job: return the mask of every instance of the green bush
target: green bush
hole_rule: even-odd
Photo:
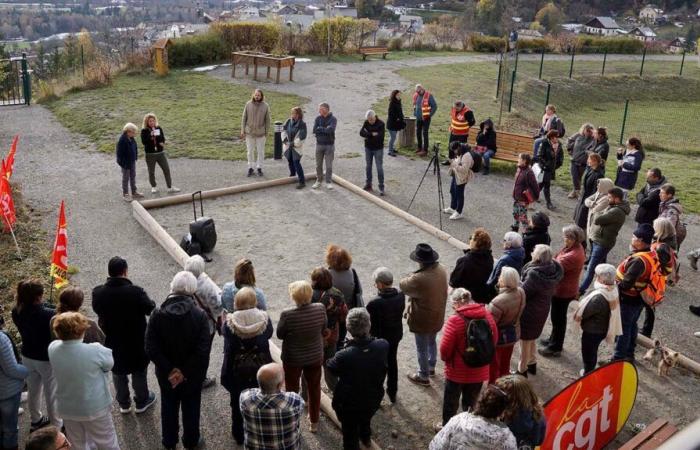
[[[219,35],[225,47],[227,52],[242,50],[255,50],[270,53],[276,48],[279,42],[281,31],[279,25],[273,22],[265,23],[237,22],[230,23],[219,23],[212,25],[213,31]]]
[[[172,40],[173,44],[168,48],[168,59],[171,67],[184,67],[223,61],[229,59],[224,43],[218,33],[211,31],[205,34],[185,37]]]
[[[576,40],[576,51],[582,53],[598,53],[603,52],[625,54],[643,53],[644,43],[636,39],[629,37],[607,37],[585,36],[579,36]]]
[[[522,39],[518,40],[517,45],[518,51],[526,53],[540,52],[543,48],[547,51],[551,51],[551,48],[547,40],[543,38],[537,39]]]
[[[489,36],[485,36],[476,34],[472,34],[469,38],[469,45],[472,50],[476,52],[499,52],[504,51],[506,42],[504,38],[495,37]]]
[[[391,51],[401,51],[403,44],[403,39],[399,37],[395,37],[390,40],[388,46],[388,50]]]

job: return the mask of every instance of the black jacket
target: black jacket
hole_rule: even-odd
[[[379,292],[377,297],[370,301],[366,307],[371,319],[371,328],[370,333],[373,337],[386,339],[389,343],[398,343],[401,339],[403,335],[403,324],[402,320],[405,307],[405,295],[401,292],[394,288],[387,288]]]
[[[339,379],[334,391],[332,405],[335,411],[342,415],[341,411],[348,412],[366,412],[373,413],[379,406],[384,394],[384,380],[386,376],[389,345],[387,341],[383,339],[368,338],[370,339],[354,339],[348,342],[345,348],[340,351],[332,358],[326,362],[326,368]]]
[[[494,129],[493,122],[489,119],[479,124],[480,130],[476,138],[476,146],[483,146],[490,150],[497,151],[497,134]],[[487,123],[491,123],[489,129],[484,132],[484,128]]]
[[[606,138],[605,140],[601,141],[596,141],[592,149],[592,151],[600,155],[604,162],[608,159],[609,153],[609,144]]]
[[[541,244],[550,245],[551,239],[547,228],[529,228],[523,233],[523,246],[525,250],[525,254],[524,265],[532,260],[532,252],[537,244]]]
[[[204,380],[208,368],[211,344],[208,319],[205,313],[195,305],[195,301],[191,296],[177,295],[170,295],[162,305],[153,312],[148,323],[145,348],[149,358],[155,364],[156,375],[162,382],[166,382],[171,371],[176,368],[182,372],[186,379],[196,385]]]
[[[382,150],[384,145],[385,127],[384,123],[380,119],[376,118],[374,124],[370,124],[366,119],[360,131],[360,135],[365,139],[365,148],[372,150]],[[376,133],[376,135],[372,134]]]
[[[145,153],[155,153],[162,152],[164,149],[165,138],[164,133],[161,127],[157,126],[154,130],[159,130],[160,134],[157,136],[152,136],[151,134],[152,128],[143,128],[141,131],[141,140],[144,148]]]
[[[666,183],[666,178],[662,176],[660,180],[657,183],[651,184],[648,181],[643,188],[637,193],[636,200],[638,204],[638,208],[635,217],[635,221],[638,223],[644,223],[653,224],[653,221],[659,216],[660,194],[660,189],[662,185]]]
[[[556,151],[549,140],[545,139],[542,143],[539,150],[537,158],[535,158],[535,162],[539,163],[544,172],[543,181],[550,181],[555,179],[556,163],[556,157],[557,159]],[[561,148],[561,144],[559,144],[559,148]]]
[[[595,170],[588,166],[584,172],[582,186],[583,191],[579,197],[575,210],[573,218],[575,223],[586,232],[587,226],[589,208],[585,204],[585,199],[597,192],[598,180],[604,177],[604,166],[600,166]]]
[[[105,335],[105,346],[113,350],[114,362],[113,372],[119,374],[128,374],[141,371],[147,367],[149,360],[145,352],[146,316],[150,315],[155,307],[155,303],[142,288],[134,285],[129,279],[118,277],[109,277],[105,284],[95,287],[92,293],[92,308],[98,316],[98,322]]]
[[[11,314],[13,322],[19,331],[22,341],[21,354],[28,358],[40,361],[49,361],[48,354],[48,347],[52,339],[50,331],[50,323],[51,319],[55,314],[55,309],[50,305],[46,303],[31,305],[22,309],[20,314],[15,307]]]
[[[128,168],[138,159],[138,150],[136,140],[128,137],[126,133],[122,133],[116,145],[116,157],[118,165],[123,168]]]
[[[244,339],[232,332],[229,326],[223,326],[224,346],[224,357],[221,372],[221,383],[228,391],[235,391],[257,386],[241,386],[236,378],[236,374],[232,369],[232,360],[241,350],[241,346],[248,351],[257,346],[257,352],[267,355],[269,361],[272,361],[269,348],[269,340],[273,334],[273,326],[270,318],[268,323],[264,332],[252,338]]]
[[[597,293],[589,302],[583,312],[581,318],[581,326],[582,330],[588,333],[603,335],[607,335],[611,313],[609,304],[603,295]]]
[[[465,255],[458,259],[455,267],[450,276],[449,285],[454,288],[462,287],[470,291],[474,300],[479,303],[487,304],[492,298],[493,292],[487,284],[487,282],[493,269],[494,262],[491,250],[484,250],[478,251],[466,250]]]
[[[389,105],[386,125],[386,129],[394,131],[399,131],[404,129],[406,125],[402,108],[401,100],[391,100]]]

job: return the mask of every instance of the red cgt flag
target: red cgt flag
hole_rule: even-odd
[[[54,288],[59,289],[68,283],[67,274],[68,265],[67,264],[67,233],[64,202],[63,200],[60,205],[59,218],[55,241],[52,254],[50,272],[50,276],[53,278]]]
[[[3,178],[5,178],[9,181],[13,172],[13,168],[19,135],[16,135],[12,141],[11,148],[8,154],[6,159],[4,161],[4,165],[2,168],[2,174]]]
[[[0,179],[0,212],[2,216],[3,230],[5,232],[10,232],[13,226],[16,222],[16,217],[15,208],[8,179],[4,176],[6,165],[3,160],[1,167],[3,171],[3,175]]]

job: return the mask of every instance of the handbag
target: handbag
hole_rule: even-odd
[[[525,198],[527,203],[530,204],[534,202],[535,200],[535,198],[529,188],[523,191],[522,194]]]
[[[474,148],[474,152],[478,153],[478,154],[482,155],[487,151],[487,147],[486,146],[482,146],[476,145]]]
[[[532,167],[532,170],[535,176],[536,180],[538,184],[543,182],[544,175],[544,171],[539,163],[535,163]]]
[[[515,343],[518,339],[516,325],[524,309],[524,300],[521,292],[521,303],[519,313],[514,323],[510,324],[498,329],[498,339],[497,346],[503,346]]]
[[[353,290],[353,296],[354,296],[353,300],[356,307],[363,307],[364,305],[359,279],[357,274],[354,268],[352,270],[354,287]]]

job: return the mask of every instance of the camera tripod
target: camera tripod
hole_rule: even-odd
[[[444,198],[439,159],[440,155],[439,146],[439,142],[432,145],[432,152],[433,154],[426,168],[414,194],[406,210],[409,211],[423,183],[427,174],[432,167],[433,172],[436,176],[438,197],[438,213],[440,230],[443,230],[442,215],[445,203]]]

